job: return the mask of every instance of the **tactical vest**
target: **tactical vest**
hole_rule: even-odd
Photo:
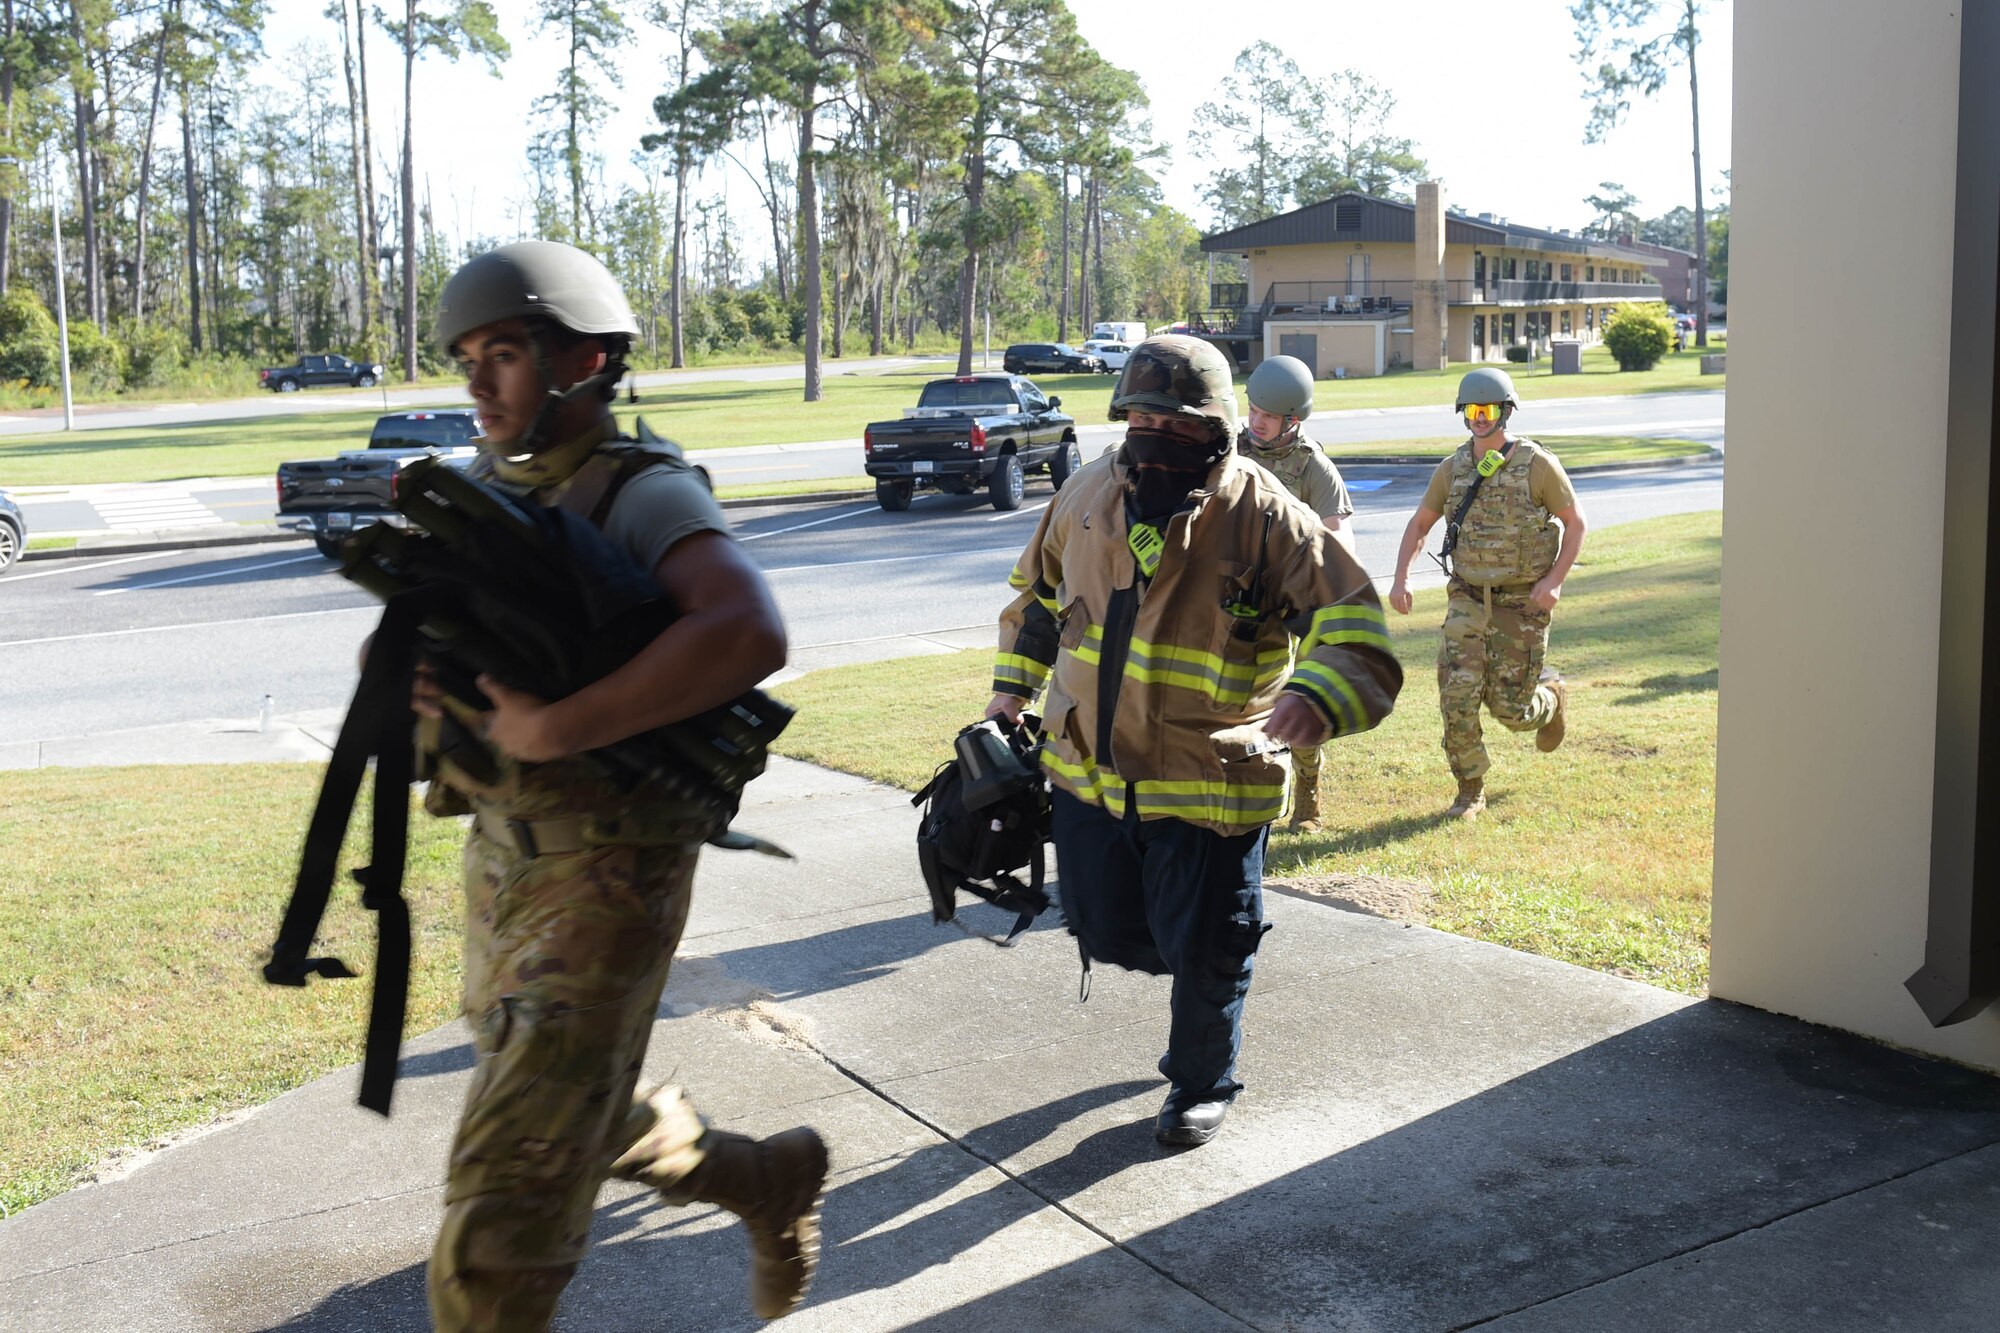
[[[701,841],[717,829],[713,809],[645,788],[625,790],[602,766],[576,756],[543,763],[517,762],[489,749],[478,736],[476,714],[447,698],[447,719],[419,728],[419,776],[434,777],[425,806],[433,814],[467,813],[474,805],[506,818],[533,821],[579,817],[586,821],[585,841],[605,845],[659,845]],[[569,479],[535,493],[538,501],[558,506],[602,528],[621,487],[640,472],[655,465],[685,472],[696,471],[673,442],[654,436],[641,422],[639,440],[615,438],[600,444]],[[481,456],[467,471],[481,480],[504,487]]]
[[[1534,583],[1554,565],[1560,546],[1560,530],[1532,497],[1530,488],[1533,459],[1543,451],[1532,440],[1517,438],[1505,464],[1482,484],[1462,523],[1452,556],[1453,574],[1465,583],[1481,587]],[[1454,515],[1477,476],[1473,450],[1468,444],[1453,454],[1450,488],[1444,513]]]

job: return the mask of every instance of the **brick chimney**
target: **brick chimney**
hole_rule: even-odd
[[[1430,180],[1416,185],[1414,275],[1412,309],[1412,359],[1415,369],[1440,369],[1448,364],[1446,283],[1442,272],[1445,248],[1445,215],[1439,183]]]

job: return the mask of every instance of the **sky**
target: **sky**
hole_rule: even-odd
[[[1641,217],[1693,203],[1689,95],[1685,70],[1678,70],[1656,99],[1635,103],[1626,123],[1599,146],[1582,143],[1588,113],[1567,0],[1380,0],[1368,5],[1222,4],[1192,0],[1069,0],[1081,33],[1106,59],[1136,73],[1147,91],[1153,136],[1171,150],[1162,178],[1164,198],[1206,230],[1212,222],[1200,194],[1210,166],[1195,158],[1187,141],[1196,106],[1225,94],[1236,53],[1260,38],[1281,46],[1308,75],[1355,68],[1396,95],[1393,132],[1413,139],[1453,208],[1550,228],[1582,226],[1592,215],[1582,199],[1610,180],[1635,193]],[[525,150],[534,125],[533,101],[552,88],[563,57],[557,42],[535,31],[530,0],[492,0],[514,52],[495,78],[477,61],[448,62],[429,56],[418,66],[415,121],[420,195],[427,185],[440,227],[457,239],[521,236],[530,192]],[[657,127],[650,105],[660,89],[647,72],[664,67],[668,37],[631,16],[635,37],[623,60],[624,87],[606,90],[615,107],[597,140],[612,187],[643,180],[630,160],[642,135]],[[1705,35],[1698,49],[1704,179],[1713,188],[1729,165],[1732,0],[1705,0]],[[302,42],[319,42],[334,62],[333,95],[340,98],[338,27],[322,14],[325,0],[274,0],[259,77],[274,87],[296,76]],[[393,190],[402,116],[400,51],[379,30],[368,39],[378,189]],[[753,262],[769,254],[768,233],[748,179],[727,166],[711,170],[697,189],[726,192]]]

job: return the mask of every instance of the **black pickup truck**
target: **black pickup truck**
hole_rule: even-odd
[[[379,382],[384,374],[380,363],[356,362],[344,356],[328,354],[303,355],[297,365],[278,368],[264,368],[259,371],[260,387],[276,392],[295,392],[305,387],[334,385],[368,388]]]
[[[454,467],[464,467],[476,457],[481,428],[474,408],[393,413],[377,419],[367,449],[342,453],[334,459],[282,463],[277,470],[278,527],[310,533],[323,556],[337,558],[342,540],[355,529],[380,520],[402,525],[407,521],[390,507],[402,469],[422,457],[441,456]]]
[[[905,409],[903,419],[869,424],[863,435],[867,474],[876,479],[875,496],[884,511],[908,510],[917,487],[936,488],[952,495],[969,495],[983,485],[997,510],[1016,510],[1023,502],[1025,473],[1046,471],[1057,488],[1082,466],[1073,418],[1059,411],[1061,398],[1048,398],[1027,379],[1011,374],[986,374],[933,380],[923,388],[917,407]]]

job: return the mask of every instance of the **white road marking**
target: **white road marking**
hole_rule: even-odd
[[[92,507],[109,528],[116,530],[136,530],[172,527],[221,525],[223,521],[183,487],[150,484],[120,492],[114,491],[90,498]]]
[[[793,532],[875,511],[879,506],[871,505],[864,508],[824,517],[792,526],[738,537],[740,541],[745,543],[765,537]]]
[[[324,560],[320,555],[314,554],[294,557],[248,566],[242,566],[120,588],[98,590],[91,595],[100,597],[138,591],[143,591],[223,577],[304,562],[310,560]]]
[[[1047,508],[1052,501],[1038,505],[1021,508],[1011,511],[1001,513],[985,518],[987,522],[997,522],[1023,514],[1032,514]]]
[[[936,561],[941,557],[936,553],[927,553],[919,555],[873,558],[841,562],[819,563],[772,568],[763,571],[767,576],[795,572],[810,572],[866,565],[920,561]],[[994,548],[984,548],[948,553],[954,559],[992,554],[1017,554],[1019,547],[1009,546]]]
[[[98,561],[82,565],[68,565],[24,574],[20,573],[8,575],[0,580],[9,583],[44,577],[80,572],[144,560],[163,558],[186,553],[183,549],[153,551]]]
[[[380,613],[379,605],[368,604],[351,607],[236,618],[213,621],[130,628],[59,636],[0,641],[0,648],[28,646],[190,630],[202,630],[236,625],[269,623],[274,621],[359,612]]]

